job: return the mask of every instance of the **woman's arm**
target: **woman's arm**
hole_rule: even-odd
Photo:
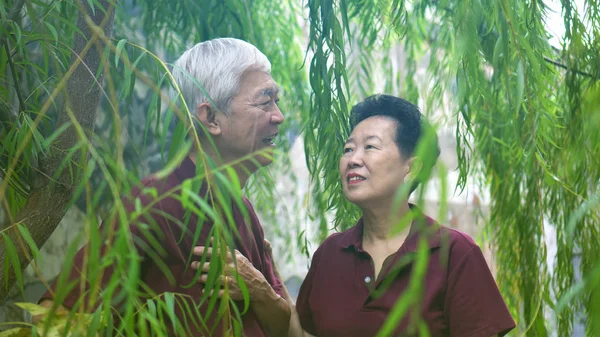
[[[315,337],[302,329],[297,311],[296,310],[295,304],[290,295],[284,283],[283,286],[283,292],[284,298],[288,303],[291,309],[290,323],[288,332],[287,337]],[[277,278],[283,282],[283,280],[279,272],[272,254],[272,249],[271,245],[269,241],[265,239],[264,241],[265,245],[265,252],[270,256],[273,266],[273,270]]]

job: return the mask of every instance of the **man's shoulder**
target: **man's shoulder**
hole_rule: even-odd
[[[137,186],[136,186],[140,191],[144,189],[155,189],[158,191],[165,192],[178,186],[182,184],[182,183],[174,173],[172,173],[164,177],[159,177],[156,173],[152,173],[143,178]]]
[[[138,182],[131,188],[130,192],[124,195],[122,199],[132,201],[139,200],[143,206],[149,203],[164,205],[166,203],[179,203],[174,196],[180,192],[181,188],[178,187],[181,183],[173,173],[165,177],[159,177],[154,173],[145,177]]]

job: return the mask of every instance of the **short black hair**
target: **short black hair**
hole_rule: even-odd
[[[423,165],[422,171],[425,176],[418,177],[411,189],[411,193],[423,179],[427,179],[440,154],[438,139],[437,135],[427,120],[416,105],[404,99],[390,95],[382,94],[378,94],[368,97],[353,107],[350,113],[350,126],[351,132],[361,122],[368,118],[376,116],[383,116],[392,118],[397,124],[394,140],[401,154],[406,158],[412,157],[415,153],[418,144],[421,140],[427,129],[431,130],[434,137],[431,150],[435,155],[430,157]]]

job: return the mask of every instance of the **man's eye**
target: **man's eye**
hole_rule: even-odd
[[[365,149],[375,149],[376,147],[372,145],[367,145],[366,144]]]
[[[270,100],[262,103],[260,104],[264,106],[267,105],[268,105],[272,102]]]
[[[276,105],[280,105],[279,104],[280,99],[276,99],[275,102]]]
[[[344,148],[343,153],[347,153],[352,151],[352,149],[350,148]]]

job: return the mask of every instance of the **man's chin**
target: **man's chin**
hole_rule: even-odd
[[[271,155],[259,155],[254,162],[258,167],[258,168],[263,167],[270,165],[273,161],[273,156]]]
[[[263,153],[262,154],[258,154],[256,155],[251,159],[246,160],[243,165],[246,169],[252,173],[259,169],[263,167],[269,166],[273,161],[274,157],[273,159],[272,153],[267,154]]]
[[[273,162],[274,158],[275,147],[269,147],[271,146],[264,148],[256,154],[255,160],[261,167],[270,165]]]

